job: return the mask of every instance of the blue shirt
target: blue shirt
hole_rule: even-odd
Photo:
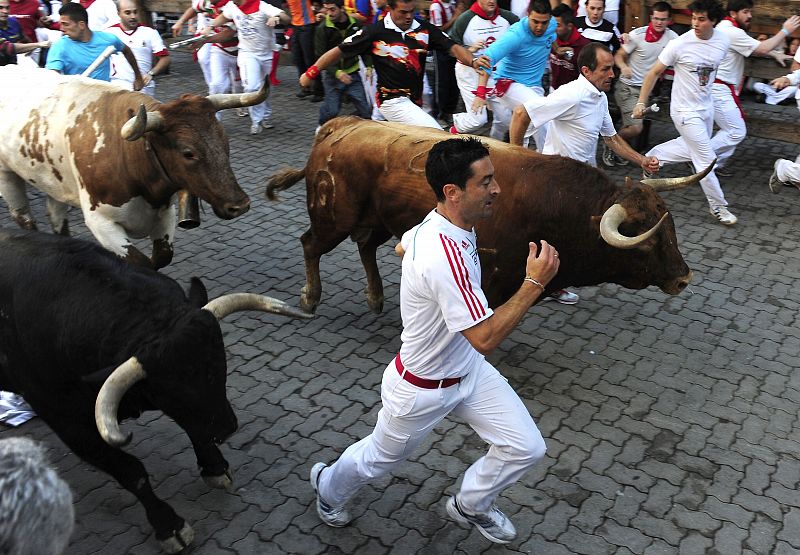
[[[20,42],[22,38],[22,32],[21,27],[16,17],[10,16],[7,21],[7,25],[5,29],[0,28],[0,40],[3,39],[10,41],[8,42],[16,43]]]
[[[483,53],[490,58],[493,67],[497,66],[493,74],[494,79],[507,78],[529,87],[542,87],[542,77],[545,70],[552,44],[556,39],[556,18],[551,17],[549,24],[542,36],[536,37],[531,30],[528,19],[523,19],[516,23]]]
[[[73,40],[65,36],[53,43],[49,51],[45,68],[56,70],[66,75],[80,75],[109,46],[113,46],[118,53],[124,49],[124,43],[116,36],[105,32],[93,31],[91,39],[87,42],[81,42]],[[100,80],[110,81],[110,60],[106,59],[89,77]]]

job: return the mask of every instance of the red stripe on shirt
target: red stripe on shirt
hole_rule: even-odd
[[[440,239],[442,243],[455,281],[473,320],[474,321],[484,316],[486,311],[477,298],[472,289],[467,268],[462,258],[460,250],[455,242],[450,238],[440,234]]]

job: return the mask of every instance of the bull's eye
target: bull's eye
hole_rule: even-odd
[[[183,157],[187,160],[196,160],[196,156],[194,152],[190,150],[186,149],[188,150],[183,150],[182,153]]]

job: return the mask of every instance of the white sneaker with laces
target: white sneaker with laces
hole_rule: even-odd
[[[510,542],[515,539],[517,534],[514,525],[501,510],[497,506],[493,504],[487,513],[479,514],[469,514],[462,510],[458,503],[456,496],[449,498],[446,504],[446,510],[451,517],[458,522],[464,524],[471,524],[475,526],[482,535],[494,543],[505,544]]]
[[[320,476],[322,472],[327,466],[325,463],[319,462],[314,464],[310,472],[310,483],[316,496],[316,501],[317,511],[320,518],[326,525],[333,527],[342,527],[347,525],[352,520],[347,510],[343,507],[336,508],[329,505],[322,499],[318,491],[318,485]]]
[[[261,125],[257,123],[255,123],[251,125],[250,129],[250,133],[251,135],[255,135],[261,133],[262,129]]]
[[[711,207],[710,212],[719,222],[725,225],[732,225],[737,224],[738,218],[729,211],[726,207],[722,206],[718,206],[716,207]]]
[[[602,153],[601,157],[603,164],[607,167],[615,167],[615,154],[607,145],[603,144],[602,147]]]
[[[546,298],[554,300],[562,304],[570,305],[574,305],[579,301],[580,297],[576,294],[563,289],[553,292]]]

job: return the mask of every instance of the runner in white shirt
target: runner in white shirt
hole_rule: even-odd
[[[90,30],[99,31],[105,31],[108,26],[118,23],[119,19],[116,6],[113,0],[84,0],[79,3],[87,10],[88,18],[88,26]]]
[[[119,0],[119,11],[120,23],[111,26],[106,31],[119,37],[132,51],[136,60],[145,85],[140,91],[154,97],[155,89],[154,77],[164,72],[170,66],[170,58],[159,33],[155,29],[139,24],[137,4],[135,0]],[[111,82],[119,84],[132,91],[135,77],[133,70],[121,54],[116,54],[111,57]],[[153,65],[154,56],[158,61]]]
[[[260,89],[271,70],[275,40],[275,26],[279,23],[289,24],[291,20],[285,12],[261,0],[233,0],[223,6],[220,15],[212,22],[212,26],[220,26],[231,21],[236,25],[239,41],[238,64],[245,92],[252,92]],[[272,128],[271,118],[272,110],[267,100],[259,104],[249,107],[251,121],[250,134],[259,134],[263,128]]]
[[[691,162],[697,172],[701,172],[713,163],[716,155],[711,145],[714,112],[711,89],[717,69],[728,51],[730,42],[726,35],[713,27],[725,15],[721,6],[714,0],[695,0],[689,7],[692,11],[692,29],[669,43],[660,55],[656,64],[645,76],[637,105],[634,109],[634,118],[642,118],[650,94],[657,79],[669,66],[673,66],[675,72],[670,105],[670,115],[681,137],[656,146],[648,152],[647,156],[655,156],[663,163]],[[727,203],[717,177],[712,169],[700,182],[709,204],[711,214],[723,225],[734,225],[738,220],[727,208]]]
[[[720,176],[739,143],[743,141],[746,135],[746,125],[738,98],[743,82],[745,58],[752,55],[761,56],[769,55],[773,50],[783,45],[786,37],[791,35],[800,25],[800,17],[794,16],[787,19],[777,33],[767,40],[759,41],[747,34],[752,18],[753,0],[729,0],[727,7],[728,15],[715,28],[726,34],[730,40],[730,49],[719,67],[712,89],[712,94],[714,101],[714,121],[720,129],[711,140],[712,147],[717,154],[718,162],[715,171]]]
[[[481,272],[474,226],[492,214],[493,201],[500,192],[487,148],[474,138],[442,140],[431,148],[426,165],[426,176],[438,200],[436,208],[419,224],[404,234],[396,251],[403,256],[400,292],[401,313],[403,325],[401,352],[386,366],[381,386],[382,405],[373,433],[347,448],[334,464],[315,463],[309,478],[317,497],[317,512],[325,525],[343,527],[351,520],[345,504],[363,485],[392,471],[411,455],[435,426],[451,413],[465,420],[490,446],[486,454],[467,468],[459,492],[445,503],[449,515],[460,523],[474,525],[489,541],[506,544],[517,536],[513,523],[493,504],[501,491],[515,482],[545,454],[546,445],[529,412],[512,387],[485,357],[512,331],[557,272],[559,264],[557,251],[543,240],[541,253],[530,242],[524,280],[516,294],[493,312],[481,288]]]

